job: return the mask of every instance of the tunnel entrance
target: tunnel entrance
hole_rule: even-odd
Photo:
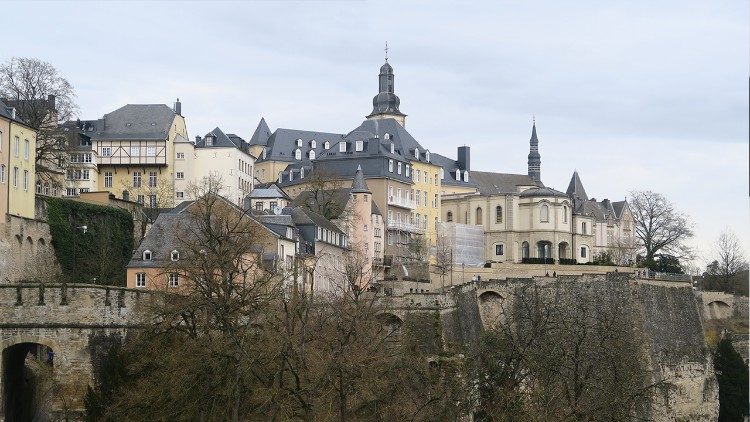
[[[52,370],[54,363],[54,353],[51,348],[37,343],[20,343],[8,347],[2,351],[2,398],[4,422],[31,421],[46,420],[46,400],[51,391]]]

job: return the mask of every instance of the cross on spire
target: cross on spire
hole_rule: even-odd
[[[387,40],[385,43],[385,50],[384,48],[385,54],[385,60],[387,63],[388,59],[388,49],[389,51]]]

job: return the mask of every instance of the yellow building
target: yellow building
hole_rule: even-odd
[[[425,231],[424,234],[427,245],[434,246],[436,239],[436,228],[437,224],[440,220],[442,180],[439,178],[441,167],[435,164],[424,161],[412,161],[412,179],[414,183],[412,186],[412,194],[414,198],[414,221],[422,226]]]
[[[81,122],[81,130],[91,138],[93,152],[97,158],[97,167],[98,177],[96,190],[113,192],[118,198],[138,201],[152,208],[173,207],[176,198],[183,199],[186,181],[192,180],[191,165],[176,171],[175,162],[181,162],[193,156],[184,118],[181,114],[181,105],[178,99],[173,109],[163,104],[129,104],[105,115],[100,119]],[[177,145],[187,144],[187,150]]]
[[[0,188],[2,192],[0,196],[2,213],[27,218],[34,218],[35,202],[35,185],[36,131],[17,118],[15,110],[0,101]]]

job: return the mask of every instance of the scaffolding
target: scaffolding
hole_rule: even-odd
[[[467,266],[480,266],[485,264],[484,231],[482,226],[443,222],[437,224],[438,242],[437,247],[445,248],[451,255],[453,264],[463,264]]]

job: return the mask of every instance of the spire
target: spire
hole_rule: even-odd
[[[388,60],[388,44],[386,40],[385,45],[385,50],[384,48],[385,54],[385,61],[387,64]]]
[[[370,115],[367,116],[368,119],[379,119],[391,118],[396,119],[403,127],[405,124],[405,114],[401,113],[399,109],[400,103],[399,97],[395,94],[394,87],[395,76],[392,67],[388,62],[388,53],[389,49],[386,42],[385,54],[385,63],[381,66],[379,76],[379,92],[373,99],[373,109]]]
[[[530,140],[530,152],[528,156],[528,175],[533,178],[537,182],[541,182],[541,158],[539,152],[538,145],[539,143],[536,130],[535,119],[534,115],[533,120],[532,132]]]
[[[355,173],[353,182],[351,188],[350,193],[371,193],[365,181],[361,165],[359,165]]]
[[[575,200],[588,200],[588,197],[586,193],[578,173],[576,169],[573,174],[566,192],[568,196]]]

